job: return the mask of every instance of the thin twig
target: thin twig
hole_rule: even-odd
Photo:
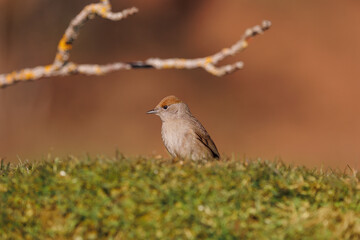
[[[87,5],[70,23],[63,36],[58,44],[57,51],[54,62],[49,65],[23,69],[19,71],[15,71],[7,74],[0,74],[0,87],[8,86],[17,82],[34,80],[46,77],[59,76],[64,76],[76,74],[95,75],[100,75],[119,70],[126,70],[142,68],[169,69],[173,68],[178,69],[187,69],[202,68],[206,71],[216,76],[222,76],[233,72],[239,69],[243,68],[243,62],[239,61],[232,64],[225,65],[219,67],[215,65],[228,56],[238,53],[247,47],[249,39],[269,29],[271,25],[271,21],[263,21],[261,26],[258,25],[246,30],[241,39],[229,48],[225,48],[217,53],[206,57],[193,59],[175,58],[167,59],[151,58],[144,61],[128,62],[118,62],[105,65],[89,64],[79,64],[69,61],[70,57],[70,52],[74,42],[77,38],[81,27],[89,20],[97,16],[114,21],[118,21],[123,19],[138,12],[138,9],[134,7],[126,9],[120,12],[115,13],[111,11],[111,5],[109,0],[100,0],[100,3],[91,4]]]

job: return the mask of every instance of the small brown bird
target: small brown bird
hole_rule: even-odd
[[[210,136],[202,125],[191,113],[187,105],[175,96],[168,96],[163,99],[160,102],[154,109],[147,112],[149,114],[156,114],[162,119],[162,128],[161,130],[162,138],[166,148],[173,158],[177,157],[177,158],[197,160],[208,159],[218,159],[220,156],[216,147]]]

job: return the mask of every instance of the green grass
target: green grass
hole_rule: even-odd
[[[125,158],[120,155],[115,158],[99,157],[95,158],[87,157],[79,158],[73,157],[49,159],[38,163],[22,163],[17,166],[0,164],[0,239],[360,239],[360,175],[350,170],[345,174],[313,170],[302,167],[292,167],[279,162],[249,161],[230,159],[217,162],[199,163],[147,158]]]

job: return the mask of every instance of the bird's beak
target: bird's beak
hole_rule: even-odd
[[[145,113],[149,114],[156,114],[160,111],[159,110],[155,108],[155,109],[150,110]]]

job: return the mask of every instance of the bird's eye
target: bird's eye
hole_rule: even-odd
[[[168,107],[167,105],[164,105],[163,108],[164,109],[166,110]]]

